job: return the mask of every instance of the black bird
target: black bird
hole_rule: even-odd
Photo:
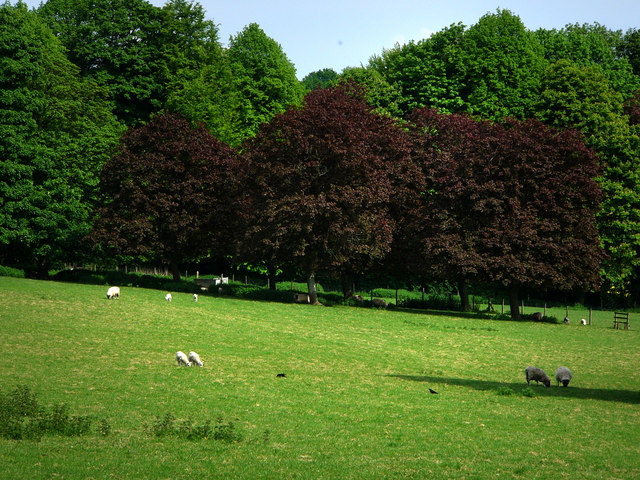
[[[434,390],[430,388],[429,387],[429,392],[432,394],[437,394],[439,393]]]
[[[286,374],[284,373],[279,373],[275,376],[278,377],[286,377]]]

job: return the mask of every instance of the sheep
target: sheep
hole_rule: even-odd
[[[191,365],[192,365],[187,356],[184,352],[180,351],[179,350],[176,354],[176,360],[178,364],[178,366],[182,366],[183,365],[187,367],[191,367]]]
[[[383,299],[378,298],[374,298],[372,301],[372,305],[375,307],[383,308],[387,308],[387,302]]]
[[[550,380],[545,371],[537,367],[532,366],[528,366],[525,370],[525,374],[528,385],[530,385],[530,381],[535,380],[537,383],[542,382],[545,387],[550,387]]]
[[[169,302],[173,301],[172,300],[172,296],[171,293],[167,293],[165,297],[165,300]]]
[[[198,300],[198,295],[194,293],[193,296],[194,303],[195,302],[199,301]]]
[[[531,320],[539,322],[543,320],[543,316],[541,312],[536,312],[532,314],[531,315]]]
[[[587,323],[586,324],[586,319],[582,318],[581,321],[581,325],[586,325]]]
[[[192,351],[191,351],[188,356],[188,360],[193,364],[197,364],[199,367],[203,367],[203,362],[200,358],[200,357],[196,352]]]
[[[558,387],[561,382],[565,388],[566,387],[567,387],[569,383],[572,378],[572,374],[571,371],[566,367],[562,366],[557,369],[555,376],[558,385]]]
[[[295,303],[305,303],[309,304],[310,302],[310,296],[307,294],[298,293],[294,293],[293,295],[293,299]]]
[[[120,288],[114,286],[109,288],[106,295],[107,297],[107,299],[115,298],[119,298],[120,294]]]
[[[358,302],[362,303],[364,300],[362,296],[358,294],[354,295],[353,294],[353,299]]]

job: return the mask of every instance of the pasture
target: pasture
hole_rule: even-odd
[[[71,414],[86,415],[95,420],[90,433],[78,436],[44,435],[39,441],[0,438],[0,478],[127,479],[131,478],[272,479],[471,479],[504,478],[527,479],[640,479],[640,321],[632,314],[631,331],[612,330],[613,314],[598,312],[590,326],[488,320],[449,314],[283,304],[201,296],[196,304],[189,294],[174,293],[172,303],[164,301],[165,292],[123,287],[120,300],[106,300],[106,286],[92,286],[0,277],[0,392],[6,396],[17,384],[30,387],[43,405],[66,404]],[[528,364],[543,367],[552,379],[551,389],[534,384],[527,389],[523,371]],[[224,427],[234,435],[185,437],[179,431],[208,423]],[[204,361],[204,368],[178,368],[174,357],[177,350],[198,352]],[[575,376],[568,388],[558,387],[552,375],[561,364],[570,368]],[[175,429],[160,431],[174,418]]]

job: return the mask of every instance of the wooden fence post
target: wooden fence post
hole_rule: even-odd
[[[589,325],[591,325],[592,319],[592,308],[589,308]]]
[[[504,314],[504,298],[502,298],[502,301],[501,314]]]

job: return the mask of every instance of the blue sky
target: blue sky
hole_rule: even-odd
[[[221,42],[225,43],[250,23],[257,23],[267,35],[279,43],[288,57],[295,65],[300,79],[310,72],[329,67],[340,73],[344,67],[366,65],[370,57],[398,43],[422,39],[454,23],[461,22],[468,27],[476,23],[480,17],[499,8],[509,10],[518,15],[528,29],[559,28],[571,23],[599,23],[611,29],[625,31],[630,28],[640,28],[640,0],[416,0],[200,0],[207,17],[219,25]],[[27,0],[28,6],[38,6],[41,0]],[[155,5],[162,6],[165,0],[150,0]]]

